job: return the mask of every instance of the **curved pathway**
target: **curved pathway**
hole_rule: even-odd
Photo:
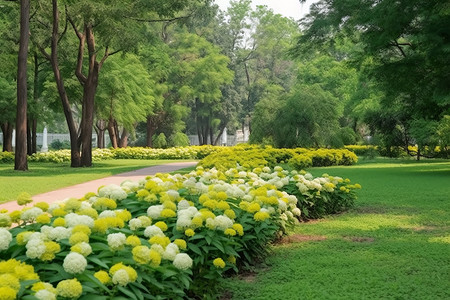
[[[153,175],[157,173],[166,173],[171,172],[188,167],[195,166],[198,162],[178,162],[161,165],[153,166],[111,176],[63,188],[49,192],[32,196],[33,200],[32,204],[27,204],[28,208],[37,202],[44,202],[51,203],[63,200],[70,197],[79,198],[83,197],[87,192],[96,192],[99,187],[103,185],[114,184],[120,185],[119,184],[126,180],[137,181],[146,177],[146,176]],[[16,210],[20,210],[24,207],[18,205],[16,201],[12,201],[0,205],[0,210],[6,209],[10,212]]]

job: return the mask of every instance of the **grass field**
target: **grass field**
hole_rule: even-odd
[[[257,266],[254,272],[227,279],[223,285],[224,294],[223,299],[450,299],[450,161],[413,161],[380,159],[371,161],[363,161],[355,166],[343,167],[313,168],[309,171],[315,175],[326,173],[350,179],[362,185],[355,208],[348,212],[317,221],[301,224],[294,229],[291,236],[280,243],[273,246],[273,252],[263,265]]]
[[[168,163],[177,162],[177,160],[136,160],[129,159],[125,160],[107,160],[98,162],[94,162],[92,168],[71,168],[69,163],[63,163],[57,164],[55,163],[29,162],[29,171],[14,171],[14,164],[0,164],[0,203],[4,203],[10,201],[15,200],[20,193],[25,192],[34,195],[77,184],[121,173],[151,166]]]

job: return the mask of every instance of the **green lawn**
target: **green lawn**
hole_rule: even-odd
[[[138,160],[128,159],[126,160],[107,160],[93,163],[93,167],[89,168],[71,168],[69,163],[63,163],[57,164],[55,163],[29,162],[29,171],[24,172],[20,171],[14,171],[14,164],[0,164],[0,203],[8,202],[15,199],[22,192],[27,192],[32,195],[34,195],[77,184],[121,173],[151,166],[175,162],[178,160]]]
[[[295,228],[288,243],[273,245],[273,252],[264,265],[257,267],[255,273],[227,279],[223,285],[225,299],[450,299],[450,161],[414,161],[381,159],[373,161],[363,161],[352,167],[342,167],[314,168],[310,170],[314,175],[329,174],[348,178],[363,185],[363,189],[358,192],[359,198],[354,209],[346,213],[320,220],[301,224]]]

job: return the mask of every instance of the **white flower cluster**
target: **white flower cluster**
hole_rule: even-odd
[[[156,236],[160,236],[163,237],[165,236],[162,230],[158,227],[154,225],[153,225],[146,227],[146,229],[144,231],[144,236],[148,237],[149,238]]]
[[[98,192],[98,196],[101,197],[105,197],[118,201],[122,200],[126,198],[127,198],[127,194],[120,186],[113,184],[99,188]]]
[[[176,244],[172,243],[170,243],[170,244],[166,246],[164,253],[162,254],[162,258],[168,260],[173,261],[178,253],[180,252],[178,247]]]
[[[162,205],[152,205],[154,206],[150,206],[147,211],[147,214],[150,218],[155,219],[159,218],[161,215],[162,210],[163,212],[164,206]]]
[[[4,228],[0,228],[0,251],[8,249],[10,244],[12,240],[12,235],[8,230]]]
[[[77,225],[85,225],[91,228],[94,226],[94,219],[91,218],[91,217],[84,215],[79,215],[74,213],[70,213],[65,216],[65,222],[67,227],[74,227]]]
[[[70,252],[65,258],[63,263],[63,267],[66,272],[72,274],[77,274],[81,273],[85,270],[87,265],[87,261],[85,257],[82,255],[76,252]]]
[[[192,207],[190,206],[184,209],[179,209],[187,206],[184,204],[180,207],[179,205],[178,216],[176,226],[185,229],[191,227],[192,223],[192,219],[197,216],[201,215],[196,207]]]
[[[233,221],[228,217],[224,215],[220,215],[213,218],[208,218],[206,221],[206,225],[210,228],[216,229],[224,231],[227,229],[232,227],[233,225]]]
[[[110,248],[114,250],[118,250],[119,249],[125,244],[126,240],[126,235],[122,233],[112,233],[107,236],[107,241]]]
[[[43,210],[37,207],[33,207],[23,211],[21,214],[21,219],[26,222],[30,222],[34,221],[37,217],[43,213]]]
[[[137,182],[132,181],[130,180],[126,180],[120,184],[120,186],[126,193],[135,192],[140,188],[140,184]]]
[[[63,239],[67,239],[70,238],[72,231],[72,229],[59,226],[57,227],[52,227],[48,230],[49,231],[45,230],[45,235],[49,238],[48,239],[55,241],[59,241]],[[42,231],[44,227],[40,229],[42,230],[40,231],[44,233],[44,231]]]
[[[177,253],[173,261],[173,265],[178,269],[183,270],[187,270],[191,268],[193,264],[193,261],[188,254],[184,253]]]

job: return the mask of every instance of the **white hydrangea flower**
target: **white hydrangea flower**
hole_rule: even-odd
[[[51,240],[55,241],[59,241],[63,239],[67,239],[70,238],[72,230],[72,229],[67,228],[59,226],[54,228],[47,234],[47,237]]]
[[[92,206],[89,202],[85,201],[84,201],[80,203],[82,204],[81,205],[80,210],[83,210],[92,208]],[[93,198],[92,196],[91,198]]]
[[[162,230],[158,227],[154,225],[153,225],[146,227],[146,229],[144,231],[144,236],[148,237],[149,238],[156,236],[160,236],[163,237],[165,236]]]
[[[112,233],[107,236],[108,246],[114,250],[120,249],[125,243],[126,241],[126,235],[122,233]]]
[[[82,242],[77,244],[81,249],[80,255],[81,254],[85,257],[86,257],[92,253],[92,248],[90,244],[85,242]]]
[[[287,210],[287,205],[284,201],[280,200],[278,200],[278,208],[283,211]]]
[[[63,263],[63,267],[65,271],[71,274],[78,274],[84,272],[85,269],[87,265],[87,261],[85,257],[82,255],[76,252],[70,252],[65,258]]]
[[[141,226],[142,228],[142,221],[140,219],[134,218],[130,220],[128,224],[131,230],[134,230],[132,231],[139,229]]]
[[[98,194],[101,197],[106,197],[115,200],[119,201],[124,199],[127,198],[127,193],[119,186],[114,184],[110,184],[99,189]]]
[[[33,207],[31,208],[26,210],[21,213],[21,219],[26,222],[30,222],[35,220],[36,218],[37,217],[43,213],[43,210],[37,207]]]
[[[178,253],[179,253],[179,249],[177,245],[173,243],[169,243],[171,244],[167,245],[165,250],[162,256],[162,258],[168,260],[173,261]]]
[[[173,190],[168,190],[167,193],[171,199],[173,201],[177,201],[180,197],[180,196],[178,192],[179,191]]]
[[[125,269],[118,269],[114,274],[112,278],[112,282],[121,286],[126,286],[130,281],[129,275]]]
[[[292,212],[295,216],[300,216],[301,214],[301,210],[297,207],[293,209]]]
[[[85,225],[91,228],[94,226],[94,221],[91,217],[84,215],[79,215],[74,213],[70,213],[65,216],[65,222],[67,227],[74,227],[77,225]]]
[[[98,217],[99,218],[116,217],[116,212],[111,210],[106,210],[102,212],[101,212]]]
[[[47,210],[48,213],[52,214],[54,209],[60,208],[60,207],[59,203],[51,203],[49,206],[49,208]]]
[[[163,255],[165,251],[163,247],[161,246],[163,245],[157,244],[152,244],[150,248],[151,249],[155,251],[161,255],[161,256]]]
[[[12,240],[12,235],[8,230],[4,228],[0,228],[0,251],[8,249],[10,244]]]
[[[150,206],[147,210],[147,214],[150,218],[155,219],[159,218],[164,207],[163,205],[152,205],[154,206]]]
[[[219,215],[214,218],[213,223],[216,229],[223,230],[223,231],[233,226],[233,221],[228,217],[224,215]]]
[[[120,186],[124,189],[128,189],[130,191],[137,191],[139,188],[139,183],[133,181],[127,180],[123,182],[122,182]]]
[[[189,255],[185,253],[177,253],[173,261],[173,265],[178,269],[182,270],[186,270],[191,268],[193,264],[193,260],[189,257]]]
[[[184,200],[181,200],[178,204],[178,211],[182,210],[187,209],[191,206],[190,205],[188,201],[183,199]]]
[[[27,242],[26,247],[27,251],[26,252],[26,256],[33,259],[34,258],[38,258],[42,256],[45,253],[46,249],[44,242],[44,241],[41,240],[36,238],[34,239],[32,239]]]
[[[181,215],[181,216],[179,215],[177,219],[176,226],[179,227],[186,228],[191,226],[192,224],[192,220],[189,216]]]
[[[37,291],[34,296],[38,299],[41,300],[56,300],[56,295],[53,293],[45,289],[43,289],[38,291]]]

